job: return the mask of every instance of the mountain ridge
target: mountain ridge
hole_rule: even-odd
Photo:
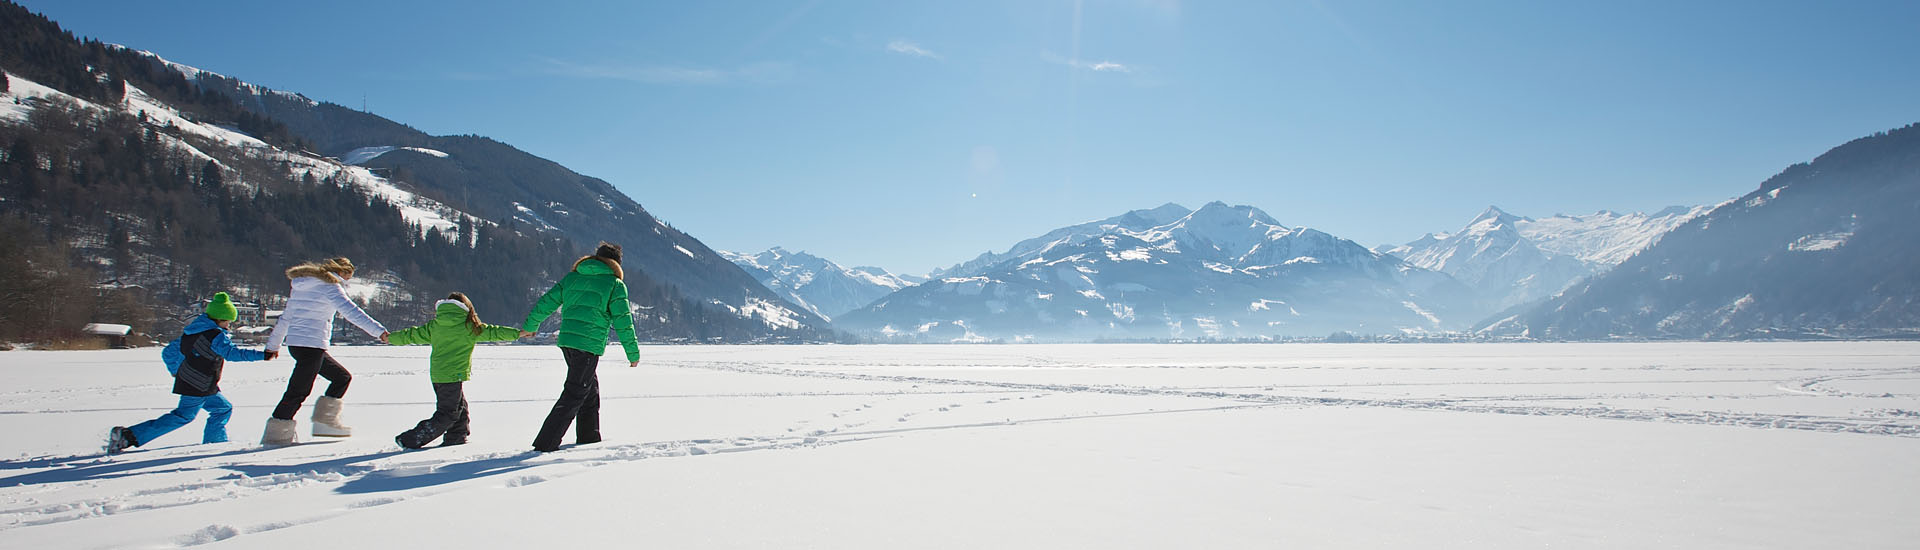
[[[1276,335],[1322,335],[1344,330],[1426,331],[1465,326],[1465,321],[1440,319],[1464,307],[1447,296],[1467,293],[1448,277],[1375,253],[1351,241],[1308,228],[1287,228],[1260,209],[1215,201],[1195,211],[1171,204],[1057,229],[969,263],[978,266],[893,293],[869,306],[836,318],[836,326],[889,341],[1048,341],[1117,338],[1270,338]]]
[[[40,227],[32,233],[94,235],[50,256],[75,255],[56,276],[64,280],[112,276],[122,288],[146,288],[141,300],[180,301],[221,288],[252,298],[268,297],[279,287],[277,269],[254,259],[217,271],[211,258],[232,255],[218,244],[263,251],[268,264],[286,264],[325,255],[354,255],[386,287],[392,303],[369,304],[394,316],[418,315],[406,305],[460,287],[495,315],[523,308],[577,256],[602,239],[624,244],[629,283],[637,301],[644,332],[662,339],[833,339],[823,320],[773,294],[705,245],[661,222],[609,184],[487,138],[475,136],[428,136],[402,124],[168,61],[159,55],[74,37],[50,21],[9,2],[0,6],[0,29],[8,31],[0,56],[10,100],[0,112],[0,144],[7,144],[0,216]],[[348,150],[312,151],[345,146],[399,145],[442,154],[385,154],[356,167],[331,158]],[[218,207],[187,219],[160,209],[180,201]],[[321,200],[341,208],[330,221],[315,210],[282,199]],[[95,196],[101,210],[83,213],[72,209],[78,196]],[[89,162],[86,173],[55,170],[65,158]],[[332,224],[350,219],[369,219],[349,232]],[[83,266],[84,254],[120,259]],[[136,176],[102,180],[106,172],[131,170]],[[182,271],[204,274],[187,278],[162,274]],[[39,84],[29,74],[54,79]]]
[[[892,274],[881,268],[866,266],[849,268],[803,251],[795,253],[778,246],[752,255],[723,251],[719,253],[746,271],[767,288],[827,320],[866,305],[882,296],[926,280]]]
[[[1669,207],[1650,215],[1641,213],[1619,214],[1606,209],[1587,215],[1559,215],[1539,219],[1509,213],[1491,205],[1458,230],[1446,233],[1429,233],[1404,245],[1375,248],[1379,252],[1395,255],[1416,266],[1445,273],[1476,289],[1489,313],[1537,301],[1554,295],[1584,278],[1606,271],[1655,241],[1669,230],[1706,211],[1708,207]]]
[[[1682,225],[1619,266],[1529,310],[1488,323],[1484,330],[1547,339],[1669,338],[1701,339],[1879,337],[1893,335],[1920,336],[1920,257],[1904,252],[1920,239],[1920,123],[1848,141],[1807,162],[1791,165],[1750,192]]]

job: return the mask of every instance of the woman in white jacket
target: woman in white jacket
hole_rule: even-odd
[[[312,391],[316,376],[326,378],[330,385],[316,403],[312,417],[312,435],[318,437],[348,437],[352,430],[340,421],[343,398],[351,379],[350,373],[327,353],[335,315],[341,315],[361,329],[385,341],[389,332],[348,298],[341,283],[352,278],[355,269],[351,261],[344,257],[294,266],[286,271],[292,289],[284,311],[277,320],[266,344],[267,352],[278,351],[284,342],[295,363],[285,394],[267,423],[262,442],[269,445],[288,445],[297,442],[294,416]]]

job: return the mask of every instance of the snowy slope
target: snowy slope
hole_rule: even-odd
[[[440,230],[445,238],[453,239],[460,220],[464,218],[477,224],[492,225],[486,221],[424,197],[366,169],[351,165],[362,163],[366,160],[343,162],[306,153],[281,150],[231,128],[199,123],[183,118],[178,111],[162,104],[129,84],[126,96],[126,110],[146,116],[153,125],[173,127],[227,146],[257,149],[271,149],[276,157],[297,167],[317,180],[338,178],[396,206],[408,221],[419,226],[423,234],[430,230]],[[426,154],[447,155],[436,150]]]
[[[272,89],[249,83],[224,75],[171,61],[151,51],[139,50],[116,44],[109,44],[110,47],[129,50],[150,58],[179,73],[190,82],[198,82],[205,78],[218,79],[234,83],[245,95],[258,96],[274,95],[281,98],[305,103],[311,105],[315,105],[319,103],[300,94]]]
[[[969,277],[981,274],[1004,262],[1026,259],[1053,247],[1078,244],[1118,229],[1141,231],[1176,221],[1190,214],[1191,210],[1177,204],[1169,203],[1153,209],[1134,210],[1116,217],[1082,223],[1054,230],[1040,236],[1022,241],[1002,253],[986,252],[972,260],[933,272],[930,278]]]
[[[848,268],[805,252],[793,253],[777,246],[765,251],[751,255],[719,251],[721,255],[742,268],[768,288],[791,302],[827,319],[864,306],[877,298],[917,283],[875,267]]]
[[[1479,291],[1490,312],[1552,296],[1583,278],[1605,271],[1656,241],[1667,232],[1711,209],[1702,207],[1671,207],[1650,215],[1640,213],[1622,214],[1606,211],[1580,216],[1559,215],[1541,219],[1521,217],[1492,206],[1453,233],[1429,234],[1404,245],[1376,250],[1402,258],[1412,265],[1448,274]]]
[[[1620,214],[1604,210],[1590,215],[1578,216],[1557,215],[1552,217],[1524,221],[1519,224],[1521,234],[1532,241],[1542,250],[1549,253],[1573,257],[1590,265],[1608,267],[1618,264],[1655,242],[1663,235],[1687,221],[1705,214],[1712,209],[1712,204],[1692,207],[1673,206],[1651,214],[1639,213]]]
[[[376,146],[353,149],[341,157],[343,163],[355,165],[360,165],[386,154],[398,150],[405,150],[440,158],[448,158],[450,154],[433,149],[414,147]]]
[[[1920,177],[1920,123],[1856,139],[1825,152],[1811,162],[1792,165],[1749,192],[1662,236],[1656,243],[1606,273],[1588,279],[1539,306],[1515,316],[1495,329],[1552,338],[1664,337],[1673,338],[1748,338],[1909,337],[1920,329],[1920,256],[1912,254],[1912,244],[1920,241]]]
[[[25,122],[37,101],[57,100],[92,106],[92,103],[19,76],[0,72],[9,82],[8,90],[0,93],[0,120],[15,123]]]
[[[1904,548],[1920,538],[1920,474],[1920,395],[1911,381],[1916,343],[1827,344],[1064,346],[652,346],[641,369],[602,368],[604,442],[536,455],[527,446],[553,398],[562,358],[551,346],[482,346],[467,389],[475,430],[469,445],[402,452],[390,439],[431,412],[426,348],[333,348],[356,377],[346,410],[357,436],[268,450],[253,443],[284,384],[288,361],[229,364],[222,386],[236,405],[229,444],[199,445],[200,421],[121,456],[98,454],[106,428],[156,417],[175,403],[154,349],[95,352],[1,352],[0,458],[0,545],[10,548],[618,548],[1226,548],[1699,549]]]
[[[1457,316],[1469,291],[1449,278],[1367,250],[1356,244],[1313,229],[1286,227],[1256,208],[1214,202],[1192,212],[1175,204],[1062,229],[948,271],[952,273],[978,272],[964,277],[951,275],[898,292],[840,318],[837,326],[886,338],[916,341],[1039,340],[1080,340],[1098,338],[1251,338],[1275,336],[1323,336],[1336,331],[1379,333],[1443,330],[1473,321]],[[1170,221],[1153,225],[1154,215],[1181,213]]]
[[[199,120],[194,108],[170,106],[130,83],[123,104],[104,106],[77,101],[84,109],[130,112],[158,130],[156,138],[196,159],[226,168],[224,183],[257,190],[246,173],[219,160],[241,156],[281,164],[318,181],[357,187],[396,206],[410,224],[453,240],[462,224],[498,227],[538,238],[564,237],[582,248],[604,239],[622,244],[633,267],[646,273],[649,280],[675,289],[689,305],[721,301],[710,310],[739,314],[747,324],[716,320],[712,331],[746,339],[761,328],[798,327],[803,339],[826,334],[825,320],[774,295],[697,240],[660,221],[607,182],[573,172],[565,167],[480,135],[430,136],[397,122],[167,60],[154,53],[112,46],[152,64],[149,70],[176,72],[205,92],[228,96],[243,108],[289,134],[275,137],[301,139],[316,151],[282,149],[231,127]],[[33,103],[64,95],[15,77],[0,113],[0,121],[22,121]],[[427,197],[447,197],[457,208]],[[403,182],[392,174],[406,174]]]
[[[457,227],[461,218],[484,224],[488,222],[421,196],[363,168],[301,152],[290,152],[269,145],[234,128],[193,121],[131,84],[126,86],[123,103],[111,108],[76,98],[18,76],[8,75],[11,90],[0,97],[0,103],[8,107],[0,110],[0,118],[24,122],[31,100],[43,101],[50,98],[73,103],[89,110],[101,112],[116,110],[139,116],[154,128],[170,128],[202,141],[203,145],[257,150],[296,167],[296,171],[311,175],[320,182],[334,177],[342,183],[353,185],[398,207],[409,222],[419,225],[423,233],[434,228],[446,233]],[[191,142],[165,133],[156,133],[157,137],[198,159],[219,162]],[[242,174],[234,174],[229,185],[250,186]]]

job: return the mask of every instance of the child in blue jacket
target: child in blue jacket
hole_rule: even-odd
[[[237,309],[226,292],[215,293],[203,315],[197,317],[186,326],[181,336],[168,344],[162,353],[163,360],[175,379],[173,392],[180,395],[179,405],[167,414],[131,427],[113,427],[109,433],[106,449],[109,454],[116,454],[132,447],[138,447],[191,422],[202,408],[209,412],[209,417],[205,427],[203,443],[228,442],[226,428],[233,406],[220,392],[218,384],[225,361],[257,361],[274,359],[277,353],[241,349],[234,346],[225,330],[237,316]]]

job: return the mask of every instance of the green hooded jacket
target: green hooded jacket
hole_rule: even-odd
[[[562,347],[580,350],[599,356],[604,354],[610,329],[617,333],[630,362],[638,362],[639,354],[627,288],[615,269],[599,258],[589,257],[577,263],[573,271],[566,275],[539,299],[523,324],[523,331],[536,332],[541,324],[558,309],[563,316],[557,344]]]
[[[464,382],[470,378],[472,353],[477,342],[486,341],[510,341],[519,338],[519,331],[513,327],[485,324],[477,335],[467,323],[467,310],[454,303],[443,303],[437,307],[434,319],[422,325],[389,333],[388,343],[392,345],[431,344],[430,374],[432,383]]]

